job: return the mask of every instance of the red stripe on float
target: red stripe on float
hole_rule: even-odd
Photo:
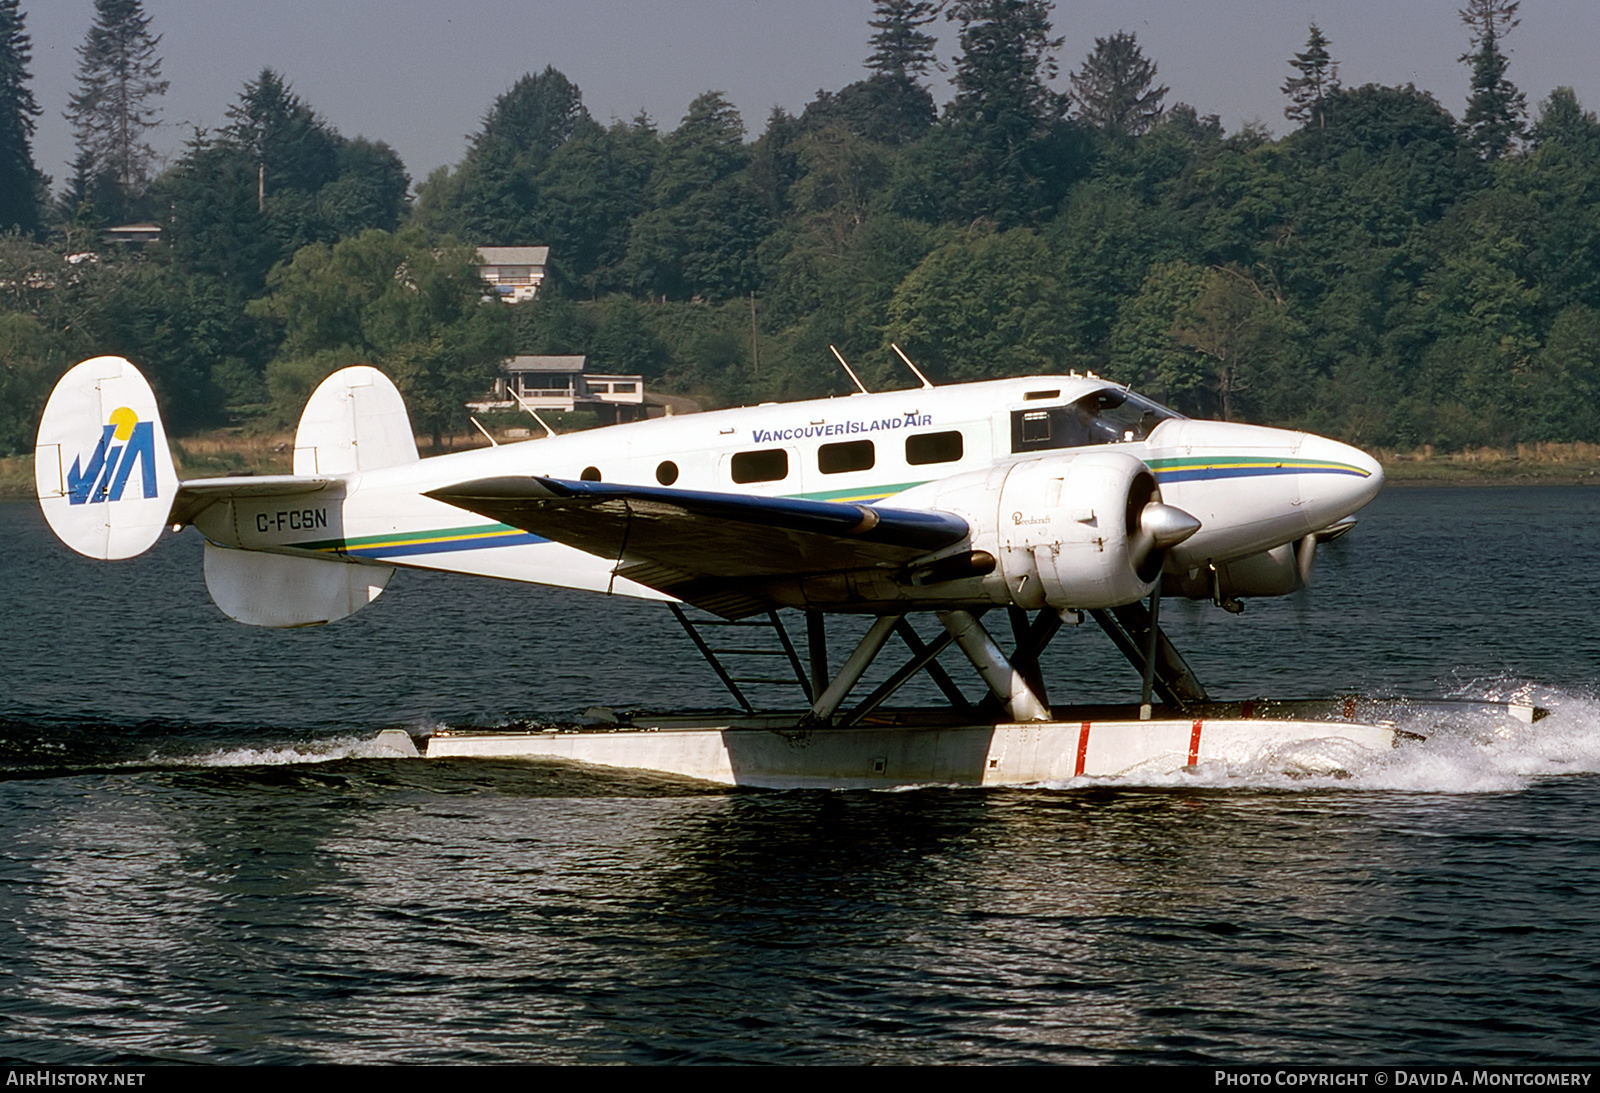
[[[1091,722],[1083,721],[1080,726],[1080,734],[1076,757],[1075,776],[1082,776],[1084,772],[1086,763],[1086,755],[1090,734]]]
[[[1197,719],[1192,722],[1191,733],[1188,756],[1188,766],[1197,766],[1202,727],[1202,721]]]

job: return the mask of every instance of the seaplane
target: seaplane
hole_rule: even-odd
[[[380,733],[380,746],[408,756],[538,756],[766,787],[1029,783],[1246,761],[1302,741],[1334,741],[1377,750],[1395,745],[1396,727],[1344,700],[1319,704],[1214,702],[1158,624],[1162,595],[1208,600],[1232,612],[1247,598],[1286,595],[1306,586],[1317,544],[1344,533],[1385,483],[1380,464],[1356,448],[1306,432],[1188,418],[1092,372],[935,386],[907,359],[920,384],[899,390],[679,415],[420,458],[403,397],[381,370],[359,365],[334,372],[312,394],[297,425],[291,474],[179,480],[151,385],[127,359],[102,355],[71,368],[55,387],[39,424],[35,464],[37,493],[49,526],[68,547],[94,559],[127,559],[148,550],[165,530],[199,529],[207,590],[223,613],[248,626],[301,627],[335,622],[377,600],[398,568],[433,569],[663,602],[740,705],[719,714],[635,714],[540,731],[439,731],[419,742],[400,729]],[[1090,618],[1139,671],[1138,706],[1091,709],[1050,703],[1039,656],[1060,630]],[[791,709],[756,709],[714,639],[716,626],[762,629],[804,698]],[[949,707],[899,710],[886,704],[908,680],[927,672]],[[840,664],[829,657],[827,619],[848,614],[872,620]],[[896,637],[909,657],[853,706],[848,699]],[[986,697],[972,702],[938,659],[954,645],[976,673]],[[782,611],[803,616],[809,667],[789,634]],[[932,615],[939,627],[928,640],[909,620]],[[1009,653],[984,619],[1008,621]]]

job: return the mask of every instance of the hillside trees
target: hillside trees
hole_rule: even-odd
[[[0,0],[0,232],[17,230],[29,235],[38,232],[46,180],[34,164],[31,144],[39,109],[29,86],[31,46],[19,0]]]
[[[936,63],[933,53],[936,39],[922,28],[937,19],[937,5],[929,0],[876,0],[872,40],[873,52],[864,65],[873,73],[868,79],[847,85],[835,95],[822,95],[807,111],[808,121],[818,124],[841,120],[856,135],[884,144],[897,145],[917,139],[934,123],[937,114],[933,97],[920,81]]]
[[[509,308],[485,296],[477,274],[475,246],[439,245],[418,230],[390,233],[374,229],[330,246],[319,243],[301,248],[289,262],[273,270],[267,295],[250,306],[253,314],[282,323],[283,341],[266,377],[281,419],[292,421],[317,383],[335,368],[358,361],[380,367],[394,379],[405,396],[414,426],[431,433],[437,447],[444,432],[466,424],[465,402],[486,392],[512,346]]]
[[[694,100],[678,128],[664,141],[647,195],[646,211],[635,219],[630,233],[626,263],[635,291],[681,301],[697,296],[721,301],[753,290],[761,280],[756,250],[770,228],[768,216],[745,171],[750,156],[742,141],[743,125],[738,113],[722,94],[710,91]]]
[[[1295,54],[1289,65],[1299,74],[1286,80],[1281,89],[1291,102],[1284,110],[1286,118],[1302,126],[1320,130],[1327,125],[1326,102],[1329,95],[1340,88],[1338,66],[1329,52],[1329,41],[1315,22],[1310,25],[1305,51]]]
[[[1471,90],[1463,123],[1469,142],[1483,160],[1493,161],[1503,157],[1522,133],[1527,101],[1506,76],[1508,62],[1501,44],[1507,34],[1518,25],[1517,13],[1521,0],[1471,0],[1458,14],[1471,32],[1473,49],[1458,59],[1471,66]]]
[[[1072,133],[1064,131],[1066,99],[1048,85],[1058,72],[1054,53],[1063,40],[1051,36],[1051,0],[958,0],[945,8],[946,18],[957,24],[959,49],[954,70],[955,95],[939,125],[909,151],[897,178],[893,202],[898,212],[932,222],[990,218],[1005,227],[1037,223],[1059,199],[1081,168],[1085,152]]]
[[[1096,38],[1094,48],[1079,71],[1071,76],[1077,118],[1083,123],[1106,134],[1118,137],[1138,136],[1150,130],[1162,117],[1162,102],[1169,88],[1164,85],[1154,86],[1156,65],[1144,56],[1134,34],[1119,31],[1108,38]]]
[[[1051,371],[1071,359],[1075,347],[1066,323],[1063,290],[1052,254],[1036,233],[1023,228],[998,233],[975,228],[932,252],[900,284],[891,303],[885,341],[898,344],[930,374],[952,382]]]
[[[170,85],[161,76],[161,60],[156,52],[161,37],[150,32],[150,19],[139,0],[95,0],[95,20],[79,50],[78,90],[70,97],[67,115],[74,128],[78,153],[75,188],[93,202],[96,214],[112,224],[140,214],[156,155],[146,136],[160,118],[159,99]]]

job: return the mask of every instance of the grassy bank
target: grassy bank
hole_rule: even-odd
[[[1375,451],[1390,482],[1397,485],[1600,484],[1600,443],[1525,445],[1502,449],[1483,448],[1451,453],[1436,453],[1430,449],[1411,452]],[[208,477],[244,474],[286,474],[291,472],[293,434],[288,432],[247,434],[237,430],[224,430],[171,442],[180,477]],[[0,499],[32,498],[34,490],[32,456],[0,457]],[[418,446],[425,456],[481,446],[486,442],[479,436],[463,435],[448,439],[436,454],[424,438]]]
[[[1411,452],[1378,451],[1374,453],[1384,467],[1388,481],[1397,484],[1451,484],[1474,485],[1517,484],[1600,484],[1600,444],[1580,443],[1546,443],[1505,448],[1480,448],[1441,454],[1429,448]]]

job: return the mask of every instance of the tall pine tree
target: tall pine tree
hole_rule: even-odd
[[[247,82],[236,103],[226,111],[231,123],[226,132],[231,141],[249,152],[258,170],[257,210],[265,208],[267,194],[290,188],[313,194],[336,176],[340,140],[292,90],[279,73],[267,67],[255,81]]]
[[[937,5],[930,0],[877,0],[875,7],[876,18],[868,21],[875,32],[871,39],[874,52],[865,64],[876,73],[904,80],[924,76],[934,63],[935,37],[920,29],[937,18]]]
[[[1523,132],[1526,113],[1526,98],[1506,77],[1508,62],[1500,42],[1520,21],[1516,16],[1521,0],[1470,0],[1467,6],[1459,11],[1460,18],[1471,30],[1473,49],[1458,59],[1472,68],[1471,91],[1463,123],[1470,143],[1484,160],[1493,161],[1504,156]]]
[[[1162,100],[1170,88],[1164,85],[1152,87],[1156,73],[1156,64],[1144,57],[1134,34],[1119,31],[1109,38],[1096,38],[1094,49],[1086,59],[1082,68],[1071,76],[1073,92],[1078,104],[1077,118],[1090,126],[1116,136],[1138,136],[1152,128],[1162,117]]]
[[[159,121],[160,111],[156,102],[170,84],[161,78],[161,61],[156,52],[161,36],[149,33],[150,19],[139,0],[95,0],[96,18],[79,50],[78,90],[70,99],[66,117],[74,127],[78,152],[79,184],[91,195],[99,215],[115,222],[137,214],[139,201],[148,184],[156,155],[145,136]]]
[[[32,45],[24,30],[24,17],[19,8],[20,0],[0,0],[0,233],[16,229],[29,234],[38,231],[40,203],[46,181],[34,164],[30,144],[35,126],[34,119],[40,112],[28,83],[31,77],[28,67]]]
[[[1060,47],[1062,39],[1050,37],[1052,0],[957,0],[946,9],[947,18],[959,24],[960,55],[956,58],[956,95],[950,109],[956,121],[978,124],[1005,143],[1014,146],[1045,128],[1062,115],[1063,99],[1046,85],[1058,72],[1052,52]]]
[[[1290,105],[1285,108],[1285,117],[1305,127],[1320,129],[1327,127],[1326,104],[1328,96],[1339,89],[1338,66],[1328,51],[1329,42],[1317,25],[1312,22],[1305,51],[1295,55],[1289,63],[1299,74],[1287,80],[1280,90],[1290,98]]]

